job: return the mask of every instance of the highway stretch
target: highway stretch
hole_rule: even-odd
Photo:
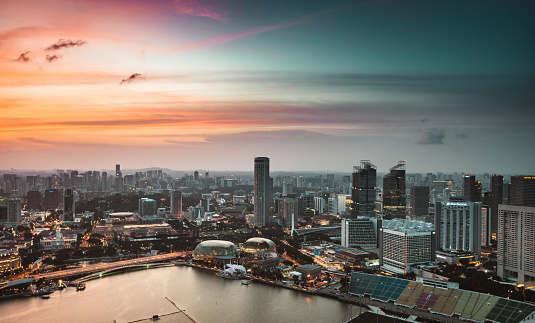
[[[102,263],[90,265],[83,267],[76,268],[46,273],[31,275],[30,276],[37,280],[42,278],[48,280],[52,280],[76,276],[86,275],[103,271],[115,269],[127,266],[146,264],[168,261],[171,260],[186,256],[187,252],[175,252],[172,253],[157,255],[113,262],[107,263]]]

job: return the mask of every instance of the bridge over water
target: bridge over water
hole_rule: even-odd
[[[41,279],[52,280],[68,278],[91,275],[91,274],[105,272],[122,268],[131,268],[156,263],[160,263],[184,257],[189,253],[185,252],[175,252],[166,254],[144,257],[107,263],[102,263],[90,265],[83,267],[58,271],[54,272],[31,275],[36,280]]]

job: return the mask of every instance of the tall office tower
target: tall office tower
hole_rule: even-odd
[[[254,225],[257,227],[265,227],[269,222],[269,213],[273,199],[272,188],[269,187],[270,183],[269,168],[269,157],[256,157],[254,160]]]
[[[410,271],[411,267],[417,264],[429,263],[435,260],[436,246],[435,230],[432,224],[421,221],[413,221],[402,219],[396,219],[392,220],[384,220],[382,226],[379,230],[380,253],[381,269],[390,272],[398,274],[406,274]]]
[[[352,218],[355,218],[360,215],[365,216],[375,216],[375,212],[376,184],[377,180],[376,175],[377,169],[375,165],[371,164],[369,160],[362,160],[360,166],[354,166],[353,173],[352,199],[353,203],[352,212]]]
[[[412,186],[411,189],[410,205],[411,207],[410,214],[413,216],[424,216],[429,214],[429,195],[430,191],[428,186]]]
[[[143,217],[157,215],[157,203],[154,199],[144,198],[140,198],[138,202],[138,214]]]
[[[194,180],[197,181],[199,180],[199,172],[196,170],[194,173]]]
[[[21,202],[19,198],[0,198],[0,224],[6,227],[14,227],[21,223]]]
[[[530,206],[535,206],[535,176],[512,176],[509,194],[509,204],[513,205]]]
[[[476,260],[480,260],[481,246],[481,216],[482,202],[476,202],[464,201],[463,199],[452,197],[449,202],[443,203],[439,202],[435,203],[435,228],[437,233],[438,247],[444,251],[455,252],[469,252],[475,254]]]
[[[383,177],[383,201],[384,219],[405,218],[406,202],[406,192],[405,194],[406,187],[405,170],[406,168],[405,161],[398,161],[398,164],[390,169],[390,173]]]
[[[182,192],[179,190],[171,190],[170,193],[170,214],[172,218],[181,218],[182,216]]]
[[[27,194],[27,201],[26,206],[27,204],[27,210],[36,210],[34,211],[40,210],[42,197],[41,192],[37,191],[29,191]]]
[[[463,179],[463,183],[462,192],[463,197],[466,201],[479,202],[481,201],[481,182],[475,180],[475,175],[464,175]]]
[[[498,227],[497,274],[502,278],[514,278],[518,283],[522,283],[533,286],[535,283],[535,207],[509,205],[499,204]]]
[[[120,164],[116,164],[116,191],[119,192],[123,192],[123,182],[122,173],[120,169]]]

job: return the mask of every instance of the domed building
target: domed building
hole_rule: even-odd
[[[247,253],[255,253],[264,252],[269,253],[275,251],[275,245],[273,241],[272,240],[259,237],[255,237],[247,240],[242,246],[242,251],[246,252]]]
[[[229,260],[233,259],[237,257],[237,248],[235,244],[231,242],[227,241],[219,240],[209,240],[201,242],[197,245],[193,253],[194,259],[203,260],[210,260],[214,259],[225,260]]]

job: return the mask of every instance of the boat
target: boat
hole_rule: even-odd
[[[161,318],[157,315],[153,315],[151,319],[149,320],[154,321],[156,321],[160,319]]]
[[[78,291],[85,290],[86,286],[85,283],[80,283],[76,286],[76,290]]]
[[[44,299],[50,299],[50,295],[42,295],[41,298]]]
[[[241,283],[243,285],[247,285],[251,283],[251,281],[249,280],[242,280]]]

